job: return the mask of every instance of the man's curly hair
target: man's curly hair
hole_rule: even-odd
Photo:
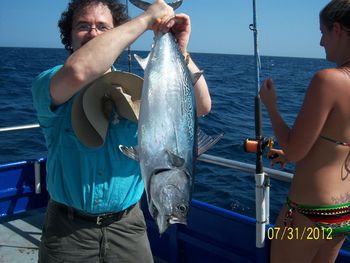
[[[114,27],[120,25],[128,20],[129,18],[126,12],[126,7],[122,4],[117,1],[113,0],[71,0],[67,8],[61,15],[58,25],[60,32],[61,41],[67,51],[68,50],[72,55],[73,51],[71,46],[72,42],[71,35],[73,25],[73,21],[74,15],[78,13],[86,7],[92,4],[97,4],[101,3],[109,8],[113,17],[113,21]]]

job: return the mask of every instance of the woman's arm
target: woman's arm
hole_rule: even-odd
[[[334,72],[333,68],[328,70],[323,70],[315,74],[311,81],[307,91],[301,108],[298,114],[295,122],[292,128],[289,128],[278,111],[277,104],[277,98],[272,80],[266,80],[261,88],[260,95],[262,100],[266,107],[269,114],[273,129],[280,145],[288,160],[293,161],[297,161],[303,159],[310,150],[318,138],[327,119],[328,115],[331,111],[333,107],[335,99],[335,92],[331,88],[334,83]]]

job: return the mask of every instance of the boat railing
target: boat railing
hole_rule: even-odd
[[[2,127],[0,128],[0,132],[5,132],[16,131],[20,131],[30,129],[40,128],[40,124],[30,124],[26,125],[16,126],[6,127]]]
[[[289,182],[293,179],[293,174],[269,168],[264,168],[264,181],[259,183],[260,177],[256,177],[256,197],[255,195],[256,203],[256,246],[261,249],[265,244],[265,230],[267,224],[269,224],[269,215],[270,207],[269,198],[270,178],[285,182]],[[236,161],[208,154],[203,154],[197,159],[200,161],[248,173],[255,174],[256,172],[256,166],[252,164]],[[20,126],[4,127],[0,128],[0,133],[5,132],[16,132],[31,129],[35,129],[41,126],[38,124],[29,124]],[[40,168],[41,161],[39,160],[34,164],[35,174],[35,186],[37,194],[41,193]]]

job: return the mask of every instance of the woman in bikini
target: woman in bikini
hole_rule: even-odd
[[[303,104],[292,128],[288,127],[279,112],[277,106],[277,99],[275,87],[271,79],[265,80],[260,91],[261,100],[266,106],[274,132],[282,149],[277,160],[282,163],[286,160],[296,162],[296,168],[286,203],[282,209],[277,219],[276,226],[281,232],[286,231],[284,236],[280,235],[273,239],[271,245],[271,262],[334,262],[347,234],[350,234],[350,146],[350,83],[350,0],[333,0],[328,3],[320,13],[320,27],[322,35],[320,45],[324,47],[327,60],[336,63],[336,68],[321,70],[314,75],[307,90]]]

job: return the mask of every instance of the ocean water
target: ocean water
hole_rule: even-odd
[[[254,106],[254,98],[256,94],[255,79],[255,61],[253,56],[239,55],[192,53],[192,57],[204,72],[212,98],[212,112],[199,121],[200,128],[208,134],[213,135],[224,132],[226,136],[206,153],[226,158],[247,163],[255,164],[255,155],[244,151],[242,146],[245,139],[255,137]],[[31,82],[39,73],[55,65],[64,63],[68,53],[63,49],[21,48],[0,48],[0,127],[5,127],[37,123],[36,115],[32,105],[31,90]],[[253,217],[255,216],[255,183],[253,174],[239,172],[226,168],[197,161],[197,170],[195,179],[194,198]],[[283,116],[289,125],[292,125],[303,99],[305,91],[312,76],[317,70],[334,66],[323,59],[298,58],[282,57],[267,57],[261,56],[261,78],[273,77],[277,86],[279,101],[279,107]],[[17,132],[0,133],[0,163],[31,159],[46,156],[46,149],[43,136],[40,129]],[[275,221],[276,216],[288,192],[288,184],[271,180],[271,222]],[[263,107],[263,135],[269,137],[274,136],[265,110]],[[118,60],[115,65],[120,70],[128,70],[127,54],[125,52]],[[133,59],[131,71],[142,76],[142,71]],[[294,166],[290,163],[284,171],[293,172]],[[147,52],[141,51],[131,51],[145,57]],[[264,166],[269,167],[271,163],[264,156]]]

